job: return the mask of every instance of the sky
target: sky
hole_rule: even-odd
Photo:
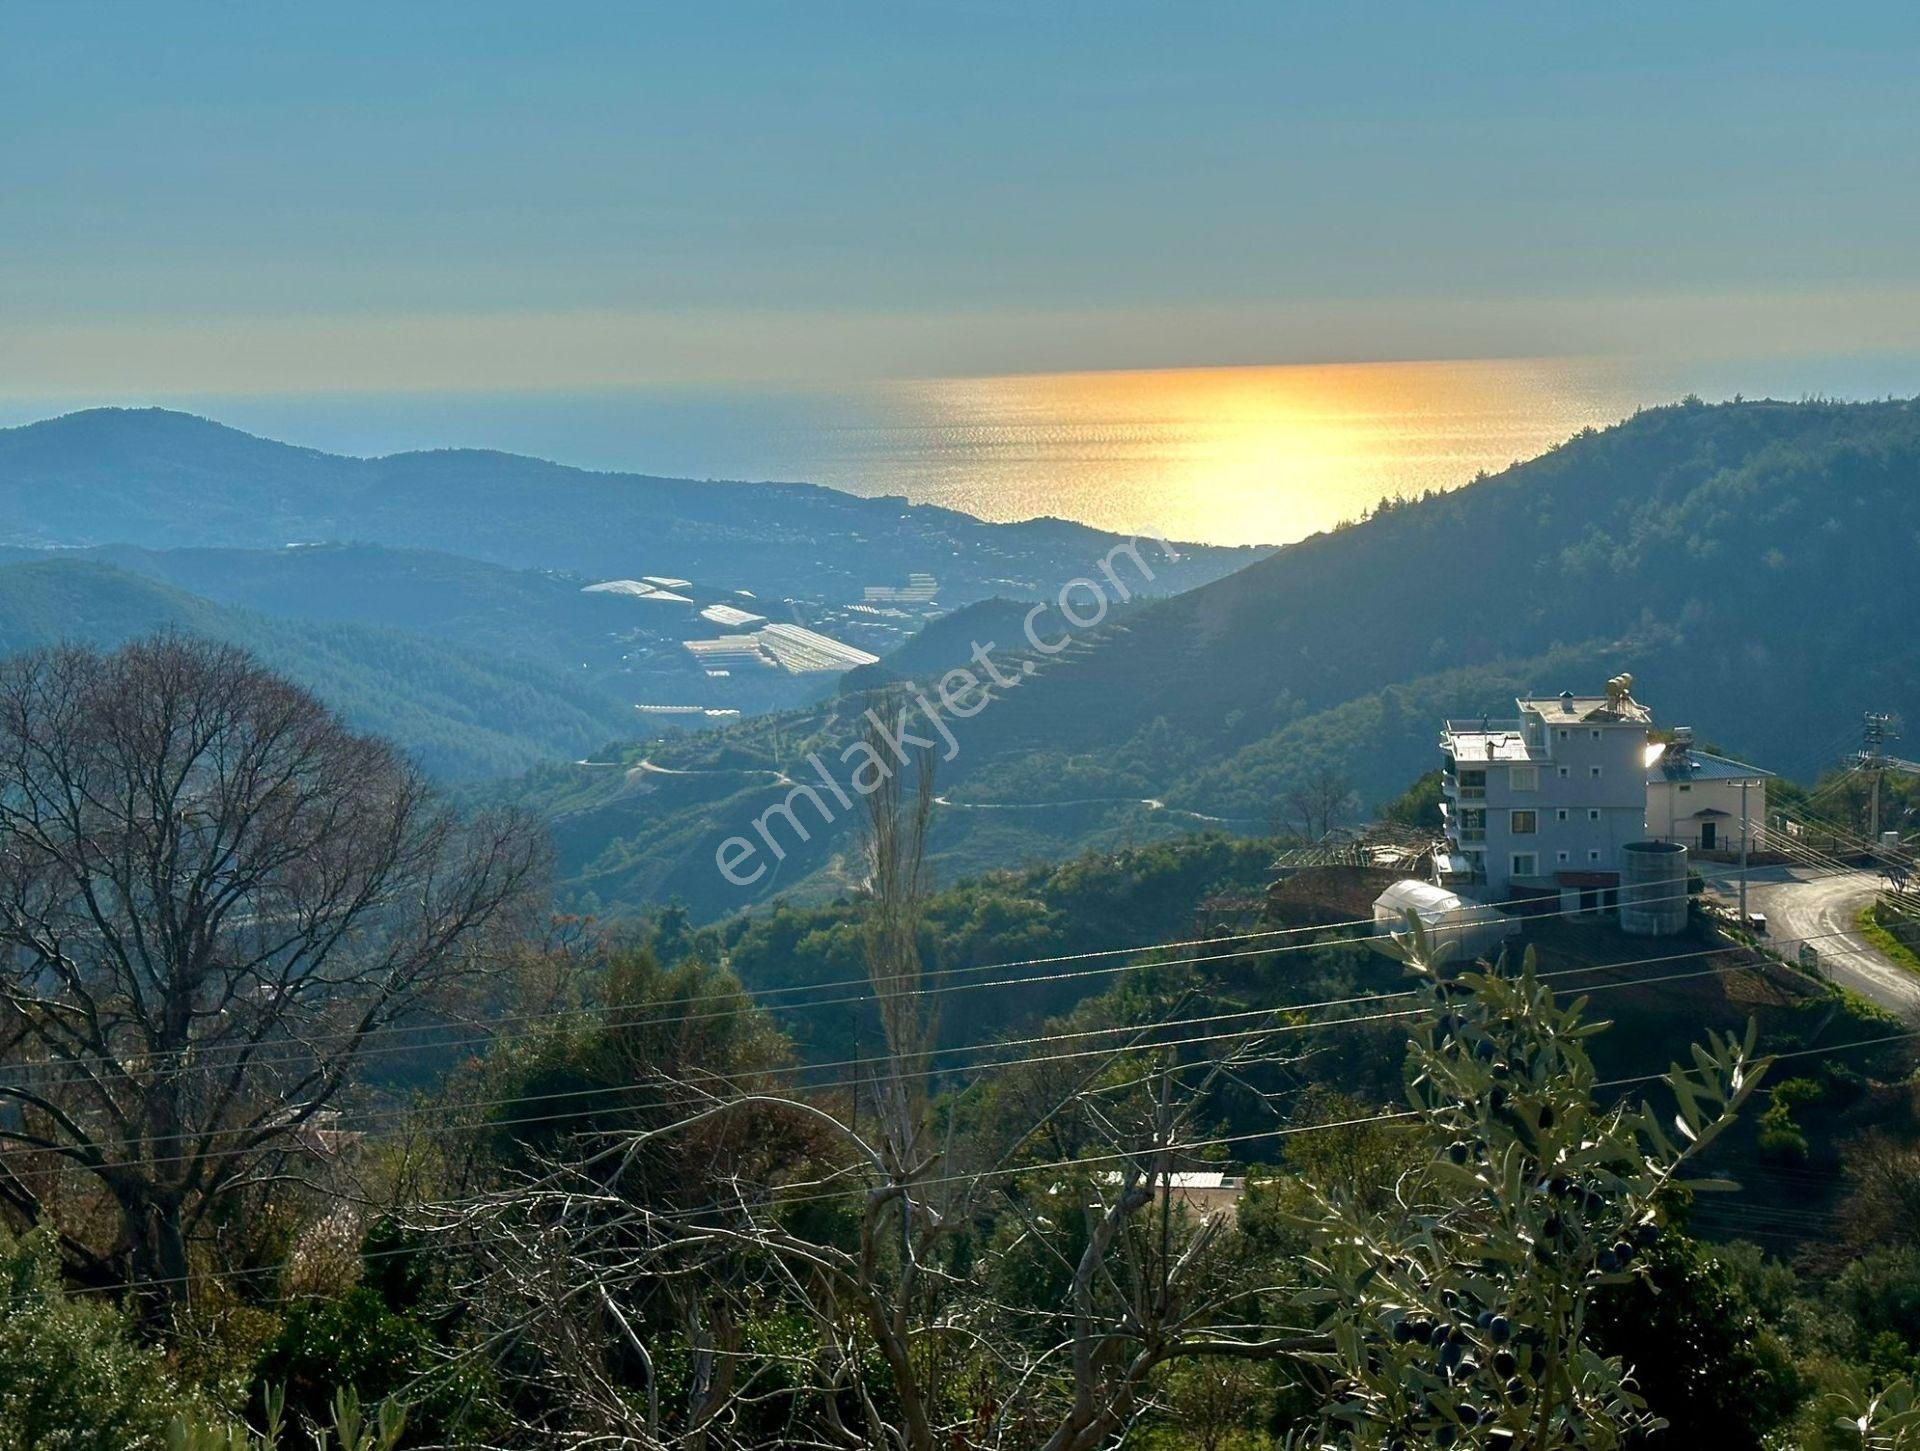
[[[0,399],[451,393],[852,380],[1228,364],[1599,354],[1724,357],[1911,353],[1920,334],[1920,8],[1907,3],[1637,5],[965,3],[495,4],[52,4],[0,1]]]

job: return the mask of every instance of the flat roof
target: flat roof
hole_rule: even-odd
[[[658,602],[692,603],[689,597],[660,588],[652,583],[627,579],[604,581],[584,587],[581,592],[615,594],[637,599]]]
[[[762,623],[766,617],[733,606],[722,604],[710,604],[699,611],[700,617],[712,623],[726,627],[737,628]]]
[[[1526,762],[1536,759],[1530,752],[1524,736],[1519,730],[1458,728],[1450,723],[1442,734],[1441,747],[1452,754],[1457,764],[1462,766],[1491,762]]]
[[[1618,698],[1607,696],[1556,695],[1519,697],[1515,703],[1522,712],[1532,712],[1552,720],[1590,722],[1596,724],[1648,724],[1651,720],[1650,710],[1629,696]]]
[[[1771,779],[1775,774],[1757,767],[1692,748],[1677,753],[1672,745],[1648,747],[1647,784],[1656,785],[1670,782],[1685,784],[1702,781],[1731,781]]]

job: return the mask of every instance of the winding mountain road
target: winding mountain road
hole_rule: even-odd
[[[1766,914],[1772,946],[1791,955],[1802,940],[1810,941],[1820,954],[1819,967],[1828,977],[1904,1018],[1920,1020],[1920,977],[1891,962],[1856,931],[1855,921],[1860,911],[1875,898],[1881,883],[1874,871],[1817,871],[1798,866],[1755,867],[1748,874],[1748,911]],[[1733,907],[1739,901],[1738,869],[1719,863],[1700,864],[1715,895]]]

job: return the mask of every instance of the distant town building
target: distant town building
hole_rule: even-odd
[[[1436,858],[1437,879],[1493,903],[1554,897],[1573,910],[1605,910],[1617,906],[1623,845],[1646,836],[1648,709],[1631,697],[1631,676],[1618,676],[1601,696],[1527,697],[1516,701],[1517,715],[1512,719],[1446,721],[1439,744],[1446,758],[1442,803],[1448,841]]]
[[[917,572],[909,575],[906,587],[877,585],[866,585],[863,590],[864,599],[871,603],[930,603],[938,593],[937,579],[932,573]]]
[[[1733,853],[1757,849],[1756,835],[1766,820],[1766,783],[1774,773],[1694,748],[1692,730],[1682,728],[1668,744],[1653,743],[1647,747],[1645,820],[1648,837],[1687,845],[1695,853]]]
[[[879,656],[799,626],[785,623],[772,623],[757,632],[758,640],[783,668],[794,673],[821,671],[842,671],[879,662]]]
[[[767,617],[725,604],[710,604],[699,610],[699,617],[707,622],[729,629],[736,630],[764,623]]]
[[[583,587],[582,593],[614,594],[655,603],[692,603],[690,597],[662,588],[653,582],[628,579],[614,579],[600,582]]]
[[[1171,1199],[1172,1204],[1190,1218],[1203,1218],[1218,1213],[1230,1213],[1236,1210],[1246,1191],[1246,1176],[1222,1171],[1175,1171],[1155,1180],[1156,1198]],[[1124,1176],[1116,1171],[1107,1171],[1100,1176],[1101,1182],[1116,1188],[1124,1182]]]
[[[712,675],[716,670],[748,667],[777,668],[793,674],[848,670],[878,662],[879,656],[797,625],[773,622],[749,634],[729,634],[710,639],[682,641],[683,647]]]
[[[762,648],[758,636],[754,634],[730,634],[708,639],[682,641],[684,647],[698,663],[710,671],[745,667],[774,668],[776,663],[770,654]]]

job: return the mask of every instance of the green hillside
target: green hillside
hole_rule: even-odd
[[[1518,691],[1587,688],[1626,668],[1663,724],[1693,724],[1760,764],[1804,774],[1866,708],[1920,716],[1920,646],[1907,625],[1920,605],[1920,536],[1908,507],[1920,482],[1920,404],[1697,403],[1647,411],[1458,491],[1395,505],[1350,528],[1299,543],[1222,581],[1125,613],[1022,672],[1012,639],[997,642],[1018,682],[957,730],[959,755],[940,769],[949,800],[936,841],[949,872],[1021,861],[1031,854],[1171,834],[1207,823],[1261,831],[1291,786],[1323,767],[1350,781],[1358,808],[1385,799],[1431,763],[1439,718],[1507,712]],[[630,904],[667,891],[714,913],[767,893],[829,887],[848,839],[840,827],[817,831],[747,890],[720,881],[712,850],[784,794],[767,771],[801,776],[809,752],[830,760],[853,739],[863,701],[851,699],[660,747],[655,765],[721,771],[687,794],[642,778],[617,787],[574,780],[561,841],[569,869],[604,902]],[[533,801],[557,788],[551,775],[531,784]],[[967,645],[954,640],[948,664],[967,664]]]
[[[437,776],[468,779],[522,770],[539,761],[579,755],[628,729],[630,712],[619,700],[548,665],[495,656],[401,631],[351,623],[274,618],[224,606],[96,561],[78,558],[0,564],[0,655],[66,641],[109,645],[158,630],[173,629],[235,643],[316,692],[358,728],[393,737]]]

